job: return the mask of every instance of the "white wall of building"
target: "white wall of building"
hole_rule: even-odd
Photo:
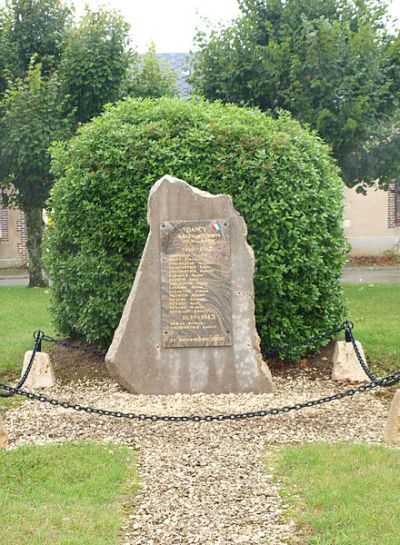
[[[389,202],[390,197],[388,192],[379,189],[376,187],[369,188],[366,195],[359,193],[353,188],[346,188],[344,196],[344,226],[346,235],[351,245],[352,249],[349,255],[356,256],[374,256],[383,255],[386,253],[400,253],[400,226],[392,227],[389,215],[390,211]]]

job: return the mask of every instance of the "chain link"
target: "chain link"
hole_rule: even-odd
[[[93,407],[56,399],[21,389],[31,369],[35,354],[40,348],[40,343],[44,340],[87,351],[91,350],[50,338],[40,331],[36,333],[34,349],[28,366],[17,385],[13,387],[0,382],[0,389],[4,389],[6,393],[0,393],[1,398],[16,395],[22,396],[32,400],[64,408],[96,415],[142,421],[181,422],[210,422],[232,420],[240,420],[258,417],[274,416],[321,405],[369,391],[378,387],[389,387],[400,383],[400,370],[383,378],[378,378],[369,370],[360,353],[352,332],[353,324],[347,321],[341,327],[330,331],[340,332],[344,330],[346,334],[346,341],[351,342],[361,366],[370,378],[371,382],[320,398],[299,403],[278,407],[268,408],[258,411],[238,413],[213,415],[185,415],[181,416],[171,415],[159,415],[128,413]],[[312,339],[323,338],[319,336]],[[307,342],[312,342],[309,338]]]

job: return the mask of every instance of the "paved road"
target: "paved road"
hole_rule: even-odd
[[[21,276],[16,277],[6,276],[4,277],[0,276],[0,287],[3,286],[27,286],[28,284],[28,277],[19,277]]]
[[[381,267],[377,267],[345,267],[343,273],[342,278],[344,282],[357,284],[362,283],[400,283],[400,266]],[[10,286],[15,285],[24,286],[28,286],[28,277],[0,277],[0,286]]]
[[[357,284],[362,283],[400,283],[400,266],[388,266],[386,267],[345,267],[343,273],[342,278],[344,282]]]

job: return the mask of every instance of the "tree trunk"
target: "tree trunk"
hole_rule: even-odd
[[[42,263],[42,243],[43,229],[42,210],[39,206],[34,208],[28,208],[24,210],[27,232],[27,247],[29,258],[29,287],[43,287],[48,285],[43,276]]]

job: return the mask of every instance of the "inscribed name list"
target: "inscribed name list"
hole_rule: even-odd
[[[231,281],[231,257],[229,220],[206,220],[204,221],[165,221],[160,223],[161,265],[161,319],[163,348],[219,346],[232,346],[232,304]]]

